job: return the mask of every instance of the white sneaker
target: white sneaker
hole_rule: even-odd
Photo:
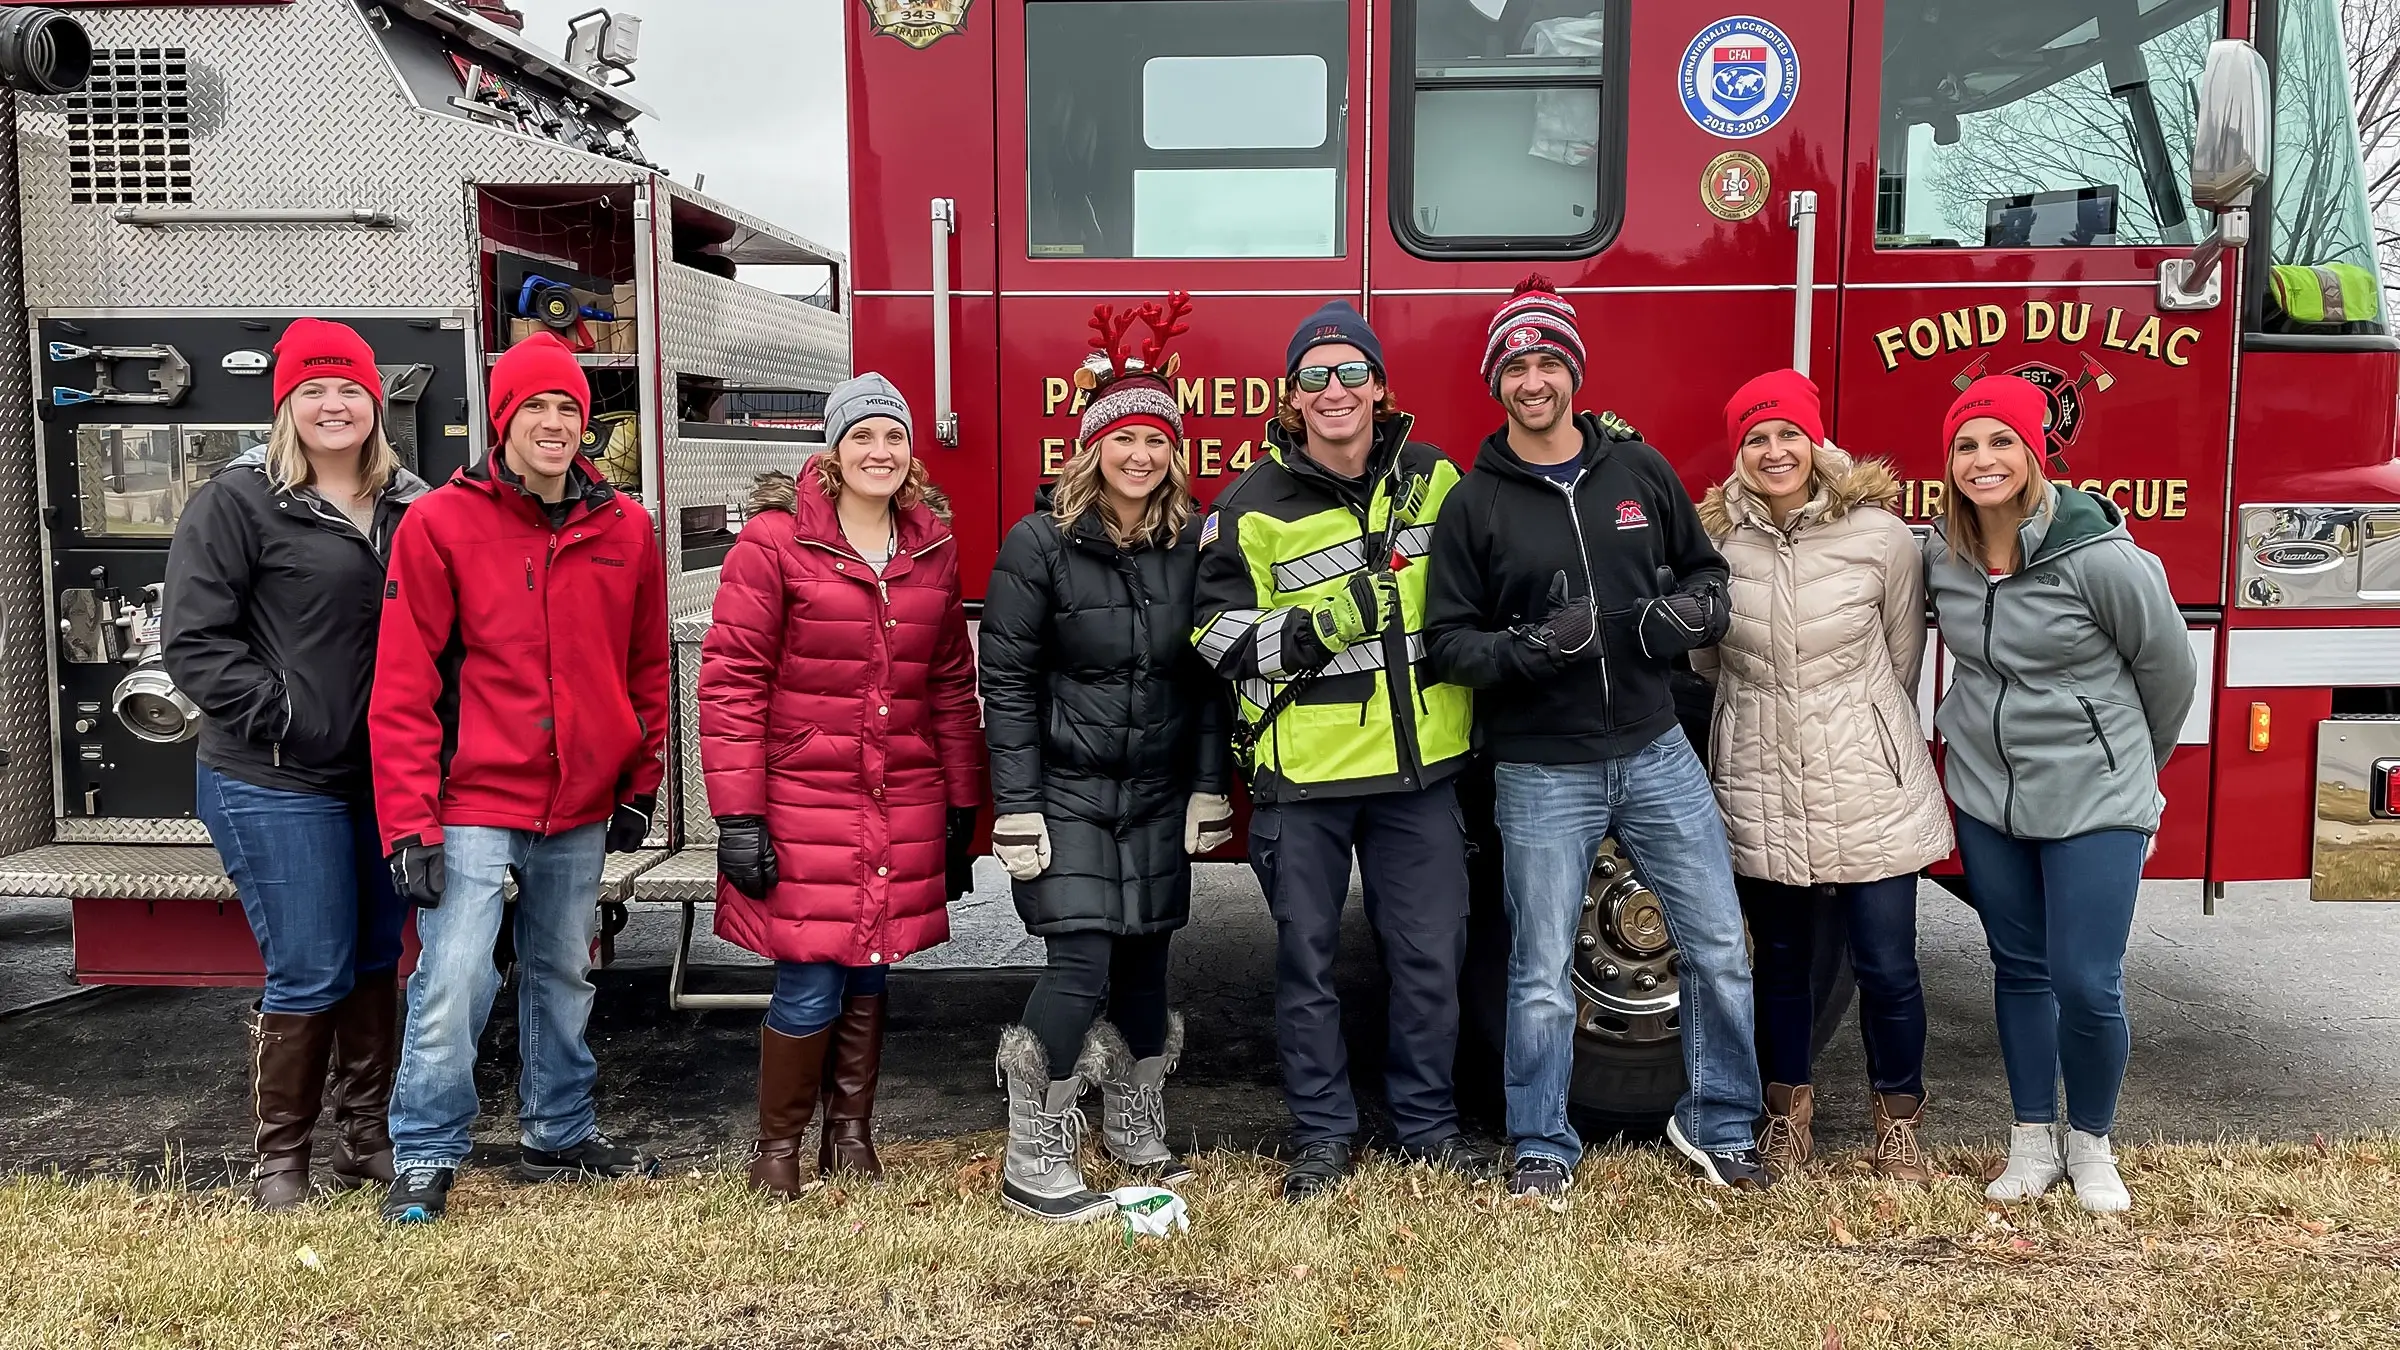
[[[2056,1125],[2049,1124],[2018,1124],[2012,1125],[2010,1148],[2005,1170],[1985,1188],[1987,1197],[2004,1203],[2038,1199],[2067,1174]]]
[[[2131,1199],[2116,1166],[2110,1139],[2107,1135],[2093,1135],[2070,1129],[2066,1137],[2066,1167],[2080,1205],[2088,1212],[2099,1214],[2123,1213],[2130,1208]]]

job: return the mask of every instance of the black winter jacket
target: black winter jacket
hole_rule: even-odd
[[[1501,762],[1571,764],[1632,755],[1678,724],[1668,661],[1646,657],[1637,630],[1642,603],[1660,594],[1658,568],[1670,568],[1679,590],[1727,580],[1727,566],[1705,533],[1689,495],[1662,455],[1640,440],[1611,441],[1588,412],[1577,419],[1584,433],[1581,474],[1572,491],[1525,465],[1497,431],[1481,445],[1472,471],[1445,502],[1434,533],[1426,621],[1430,658],[1443,679],[1476,689],[1476,724],[1483,746]],[[1599,659],[1582,661],[1555,675],[1535,676],[1511,627],[1545,620],[1552,577],[1564,569],[1574,596],[1597,594],[1602,615]]]
[[[262,787],[364,800],[371,796],[367,715],[390,541],[409,503],[428,490],[424,482],[402,468],[377,503],[369,539],[335,507],[311,490],[284,493],[272,487],[261,448],[237,458],[193,494],[177,525],[169,551],[163,596],[162,659],[169,675],[203,712],[197,750],[199,761],[236,780]]]
[[[979,639],[980,675],[996,814],[1040,812],[1053,847],[1050,866],[1034,881],[1013,883],[1019,915],[1036,936],[1093,931],[1125,935],[1173,930],[1189,919],[1190,869],[1183,836],[1187,799],[1195,792],[1226,793],[1230,776],[1223,685],[1189,647],[1199,550],[1197,519],[1171,549],[1119,550],[1094,510],[1064,528],[1052,517],[1047,487],[1033,512],[1015,524],[1001,547],[984,606]]]

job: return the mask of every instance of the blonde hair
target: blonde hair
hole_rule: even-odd
[[[839,463],[839,442],[828,444],[823,452],[811,457],[816,485],[826,499],[838,502],[844,484]],[[896,511],[917,505],[926,500],[929,477],[923,460],[915,455],[912,448],[909,467],[902,487],[891,500],[892,509]]]
[[[1972,570],[1987,571],[1986,541],[1977,507],[1961,493],[1956,475],[1958,458],[1955,440],[1944,448],[1942,524],[1954,558]],[[2019,443],[2027,463],[2027,479],[2015,502],[2023,518],[2029,519],[2045,505],[2048,484],[2041,455],[2035,447]]]
[[[1848,455],[1828,440],[1810,443],[1811,466],[1803,501],[1804,505],[1836,487],[1835,470],[1828,460],[1840,460],[1846,469],[1849,462]],[[1749,438],[1745,436],[1743,446],[1736,447],[1732,475],[1733,479],[1763,503],[1769,494],[1750,474],[1743,451]],[[1835,453],[1829,457],[1825,453],[1828,449]]]
[[[277,410],[267,446],[266,471],[271,485],[280,491],[289,492],[314,484],[314,469],[299,433],[297,417],[288,398]],[[361,487],[370,495],[379,495],[389,486],[400,467],[398,458],[385,433],[382,406],[377,403],[374,423],[366,440],[359,449]]]
[[[1119,547],[1129,549],[1145,542],[1160,548],[1172,548],[1196,509],[1196,501],[1189,487],[1188,471],[1179,446],[1169,445],[1167,481],[1148,496],[1140,520],[1128,530],[1105,507],[1100,445],[1094,443],[1083,445],[1062,469],[1054,491],[1052,515],[1063,526],[1070,526],[1087,512],[1099,510],[1111,538]]]

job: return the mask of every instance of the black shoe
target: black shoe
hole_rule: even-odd
[[[443,1166],[413,1166],[400,1171],[379,1208],[380,1217],[393,1223],[426,1223],[441,1219],[446,1211],[447,1198],[455,1179],[455,1168]]]
[[[1351,1147],[1346,1140],[1327,1140],[1310,1144],[1302,1148],[1288,1165],[1282,1185],[1283,1199],[1298,1203],[1335,1187],[1352,1171]]]
[[[656,1175],[657,1161],[632,1146],[615,1143],[603,1133],[596,1132],[571,1148],[556,1151],[523,1148],[515,1174],[528,1183],[558,1180],[608,1180]]]
[[[1398,1151],[1401,1157],[1408,1162],[1446,1169],[1472,1180],[1489,1179],[1499,1172],[1499,1164],[1497,1156],[1470,1143],[1463,1134],[1453,1134],[1429,1145],[1402,1145]]]
[[[1735,1151],[1710,1152],[1702,1150],[1690,1143],[1682,1133],[1679,1122],[1671,1118],[1665,1132],[1671,1145],[1695,1166],[1705,1180],[1713,1186],[1736,1189],[1765,1190],[1771,1186],[1772,1178],[1758,1150],[1754,1146]]]
[[[1536,1154],[1517,1156],[1509,1181],[1511,1195],[1549,1197],[1562,1196],[1572,1185],[1572,1172],[1563,1162],[1549,1156]]]

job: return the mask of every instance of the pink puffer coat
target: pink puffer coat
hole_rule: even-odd
[[[884,965],[947,939],[945,840],[947,808],[977,806],[985,795],[985,760],[974,669],[957,572],[957,547],[945,522],[923,504],[900,513],[897,552],[880,578],[843,538],[834,508],[804,469],[805,489],[779,473],[761,478],[747,526],[725,560],[702,658],[698,690],[702,761],[711,814],[763,816],[777,853],[780,883],[764,900],[750,900],[720,878],[715,929],[727,941],[778,961]]]

